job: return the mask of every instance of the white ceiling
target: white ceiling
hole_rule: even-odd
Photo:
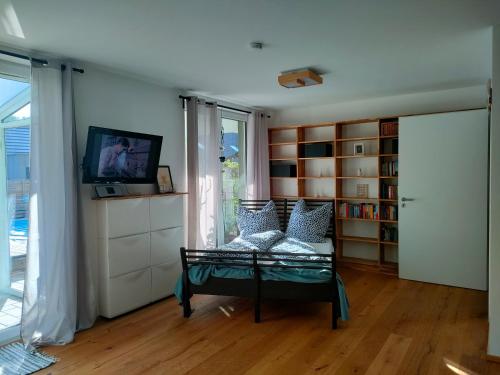
[[[90,62],[157,81],[163,85],[190,90],[208,96],[244,105],[271,108],[330,103],[372,97],[484,84],[491,73],[491,42],[489,25],[500,24],[500,1],[496,0],[315,0],[150,0],[146,1],[120,0],[1,0],[0,43]],[[314,67],[324,74],[324,85],[297,89],[286,89],[277,85],[278,72],[302,67]],[[249,49],[248,43],[256,40],[264,42],[265,48],[261,51]]]

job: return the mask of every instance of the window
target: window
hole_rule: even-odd
[[[0,232],[0,339],[9,338],[18,335],[22,304],[22,296],[24,288],[24,274],[25,270],[29,223],[28,216],[30,177],[30,119],[31,115],[30,94],[31,84],[25,79],[0,74]],[[0,62],[0,71],[4,65]]]
[[[221,121],[223,144],[223,156],[226,158],[222,165],[221,171],[222,173],[221,183],[222,221],[219,225],[219,244],[227,243],[234,239],[238,233],[236,219],[236,213],[239,202],[239,199],[245,198],[246,192],[245,172],[246,164],[246,141],[245,137],[246,131],[247,115],[242,114],[230,111],[221,111]]]

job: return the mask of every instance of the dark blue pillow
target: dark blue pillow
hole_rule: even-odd
[[[237,216],[237,222],[241,237],[244,238],[247,236],[255,234],[275,230],[280,230],[280,222],[276,207],[273,201],[271,201],[259,211],[254,212],[245,207],[238,207]]]
[[[325,242],[325,236],[330,224],[332,209],[332,203],[328,203],[318,208],[311,210],[308,209],[304,200],[300,200],[296,204],[291,213],[286,234],[288,236],[303,242],[318,243]]]

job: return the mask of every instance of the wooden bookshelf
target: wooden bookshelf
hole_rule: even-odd
[[[270,177],[271,197],[277,199],[335,200],[337,259],[343,264],[375,270],[385,273],[398,274],[397,259],[397,216],[390,218],[380,216],[381,210],[397,214],[397,202],[398,118],[378,118],[316,124],[307,124],[269,128],[269,145],[270,165],[293,165],[297,174],[293,177]],[[332,145],[332,155],[307,157],[304,153],[305,147],[318,144]],[[359,205],[350,207],[363,207],[369,212],[373,211],[373,217],[362,217],[340,214],[340,207],[347,208],[342,204]],[[368,197],[357,196],[357,184],[368,184]],[[365,153],[357,154],[353,145],[363,143]],[[387,196],[390,188],[391,196]],[[370,259],[365,258],[368,253]]]

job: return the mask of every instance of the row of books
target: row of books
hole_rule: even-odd
[[[382,205],[380,208],[380,216],[382,220],[389,220],[394,221],[398,220],[398,211],[397,206],[393,206],[393,205],[388,206]]]
[[[382,176],[398,176],[398,160],[393,160],[395,161],[391,161],[383,162],[381,165],[381,172]]]
[[[386,199],[397,199],[398,193],[398,189],[397,185],[387,184],[383,183],[381,187],[381,198]]]
[[[398,240],[398,228],[394,227],[385,226],[381,228],[381,239],[382,241],[386,241],[397,242]]]
[[[378,205],[367,203],[354,204],[352,203],[342,203],[339,207],[339,211],[338,213],[340,217],[345,218],[373,219],[378,220],[379,218],[379,209]]]
[[[397,135],[398,133],[398,123],[396,122],[387,122],[381,124],[381,135],[384,136],[388,136]]]

